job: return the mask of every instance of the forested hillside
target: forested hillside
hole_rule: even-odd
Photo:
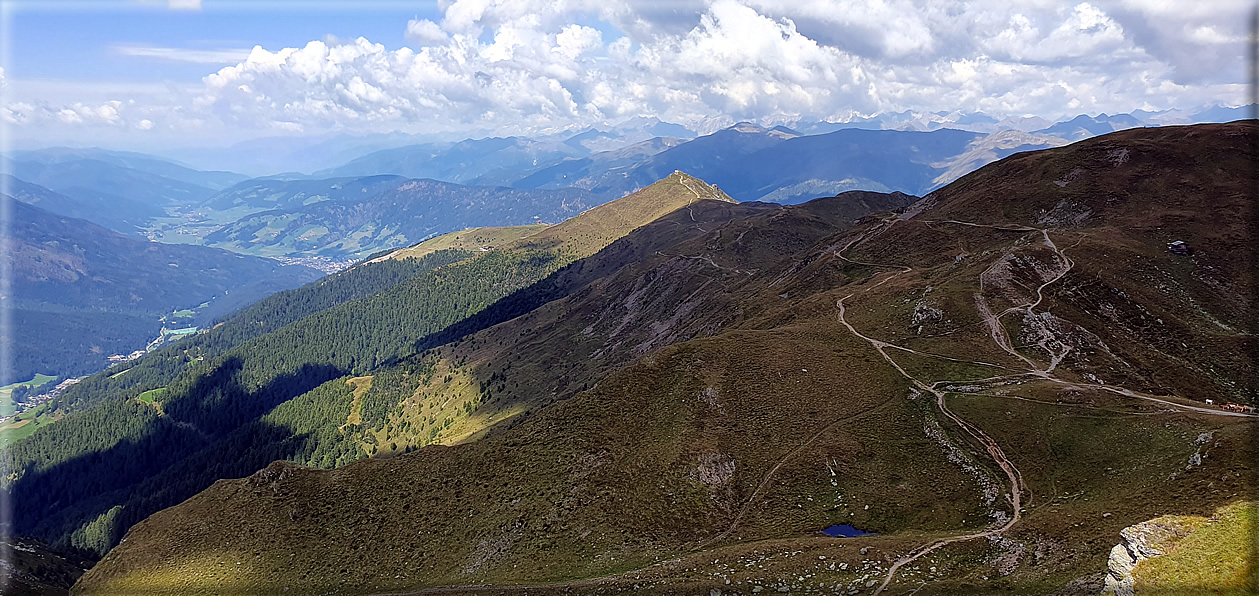
[[[151,219],[162,215],[163,211],[158,207],[139,203],[125,199],[100,201],[74,199],[39,185],[30,183],[6,174],[3,178],[8,194],[18,201],[32,205],[56,215],[90,221],[119,233],[137,236]]]
[[[393,175],[364,175],[366,176],[319,179],[297,179],[259,178],[243,181],[219,192],[202,203],[200,207],[211,211],[240,212],[293,209],[321,201],[334,201],[343,200],[356,201],[370,197],[384,188],[398,185],[406,179]]]
[[[366,455],[355,441],[320,442],[311,433],[343,406],[279,407],[328,381],[348,375],[359,375],[417,353],[434,341],[425,339],[575,261],[592,254],[645,223],[693,202],[701,191],[715,199],[723,196],[680,174],[643,191],[508,245],[454,264],[469,253],[439,250],[410,265],[410,260],[391,260],[359,266],[325,282],[266,300],[205,335],[141,359],[124,373],[118,369],[88,380],[64,396],[61,403],[71,414],[19,443],[8,452],[18,473],[7,485],[14,498],[19,532],[102,552],[114,544],[126,528],[156,510],[180,502],[216,479],[247,473],[278,453],[313,455],[319,445],[318,462],[331,465]],[[380,291],[361,297],[352,282],[369,274],[383,279],[362,288],[383,287]],[[403,267],[429,267],[428,271],[409,277],[389,273]],[[236,448],[240,440],[251,443],[247,451]]]
[[[324,310],[352,301],[368,297],[435,269],[467,258],[471,254],[459,251],[443,251],[423,258],[360,265],[326,277],[296,289],[279,292],[233,314],[203,333],[191,337],[176,345],[164,347],[138,360],[114,366],[104,373],[92,376],[67,390],[53,405],[65,411],[81,410],[102,399],[119,394],[138,394],[150,388],[163,387],[185,369],[190,361],[189,353],[201,358],[220,356],[243,342],[266,334]]]

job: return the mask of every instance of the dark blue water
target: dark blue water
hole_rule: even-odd
[[[836,524],[823,529],[822,532],[827,535],[833,537],[854,537],[866,535],[872,535],[873,533],[862,531],[850,525],[842,524]]]

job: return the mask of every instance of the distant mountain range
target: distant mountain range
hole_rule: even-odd
[[[161,152],[185,166],[202,170],[225,170],[253,177],[297,172],[303,176],[334,177],[338,169],[374,153],[381,153],[382,162],[395,149],[424,146],[441,150],[457,143],[428,136],[395,132],[367,134],[338,134],[315,137],[285,136],[259,138],[224,147],[191,146]],[[800,121],[784,123],[787,127],[803,135],[821,134],[847,128],[926,131],[947,128],[983,133],[1011,130],[1034,132],[1054,126],[1057,122],[1036,116],[996,118],[980,112],[922,112],[904,111],[865,116],[856,114],[832,121]],[[578,158],[616,149],[657,137],[692,138],[716,132],[711,128],[689,127],[652,118],[635,117],[620,123],[538,135],[528,140],[549,145],[567,145]],[[1215,106],[1155,111],[1135,110],[1127,114],[1097,115],[1097,120],[1128,116],[1135,119],[1139,126],[1153,126],[1231,121],[1250,117],[1250,107]],[[352,175],[391,173],[416,177],[425,177],[399,172],[357,170]],[[496,136],[491,129],[469,136],[468,140],[484,139]],[[1071,121],[1079,115],[1062,118],[1061,122]],[[361,166],[375,158],[357,162]],[[196,184],[213,187],[205,181]],[[409,153],[406,149],[393,155]]]
[[[1055,122],[1038,116],[995,118],[980,112],[889,112],[867,117],[858,116],[843,122],[798,122],[792,128],[808,134],[818,134],[844,128],[858,128],[888,130],[909,130],[926,131],[947,128],[985,133],[991,133],[1006,130],[1017,130],[1025,132],[1039,132],[1059,124],[1084,119],[1090,123],[1109,122],[1118,126],[1105,132],[1140,126],[1159,126],[1233,121],[1250,117],[1251,106],[1229,107],[1214,105],[1187,110],[1177,109],[1157,111],[1135,110],[1127,114],[1101,114],[1097,116],[1079,115]]]
[[[347,175],[359,167],[368,172],[380,158],[416,159],[419,166],[395,168],[410,175],[441,175],[483,183],[492,180],[512,186],[468,186],[387,174],[316,179],[251,179],[224,190],[197,206],[197,213],[234,213],[233,219],[200,237],[204,244],[257,255],[361,257],[386,248],[405,246],[435,234],[463,228],[559,221],[598,204],[627,195],[677,171],[695,172],[737,200],[794,203],[851,190],[924,193],[939,185],[938,179],[956,170],[975,167],[1014,152],[1054,146],[1066,142],[1049,134],[1004,136],[998,144],[983,144],[988,135],[947,129],[928,132],[848,129],[808,137],[782,127],[767,129],[746,122],[696,139],[657,138],[582,158],[562,157],[557,163],[534,170],[498,166],[516,160],[534,161],[538,156],[525,150],[538,147],[517,139],[489,139],[457,145],[449,151],[434,153],[431,146],[396,149],[334,172]],[[570,155],[569,148],[549,155]]]
[[[424,141],[402,134],[328,138],[285,154],[278,138],[237,147],[242,153],[266,149],[280,166],[288,156],[305,155],[302,169],[337,158],[345,161],[310,175],[293,172],[252,179],[225,171],[201,171],[176,162],[141,154],[94,149],[54,148],[10,153],[2,164],[12,176],[13,196],[59,214],[86,219],[118,231],[162,241],[213,245],[248,254],[302,257],[354,258],[465,227],[514,225],[531,221],[559,221],[581,209],[624,196],[678,170],[695,173],[738,200],[793,204],[850,190],[893,191],[921,195],[986,164],[1017,152],[1048,148],[1127,128],[1246,116],[1249,109],[1216,107],[1193,112],[1168,111],[1074,117],[1057,123],[1033,117],[998,120],[979,113],[892,113],[844,122],[799,122],[792,128],[741,123],[704,135],[652,118],[633,119],[617,125],[537,137],[490,137],[453,142]],[[457,207],[436,208],[438,197]]]
[[[544,166],[572,159],[583,159],[602,152],[616,152],[632,145],[645,143],[635,151],[643,154],[647,147],[660,144],[663,137],[690,139],[697,135],[681,126],[661,122],[655,119],[635,119],[616,127],[589,128],[571,135],[552,135],[538,139],[516,137],[471,139],[453,143],[428,143],[387,149],[367,154],[338,167],[315,171],[313,177],[359,176],[377,174],[391,174],[414,178],[428,178],[451,182],[485,185],[498,185]]]
[[[1074,141],[1126,129],[1139,127],[1143,124],[1136,118],[1128,114],[1111,116],[1104,113],[1096,117],[1081,115],[1070,120],[1058,123],[1035,132],[1041,134],[1056,136],[1069,141]]]
[[[8,155],[17,163],[35,163],[51,166],[63,165],[68,166],[86,160],[99,161],[122,168],[155,175],[173,180],[216,190],[224,188],[248,178],[248,176],[227,171],[205,171],[196,169],[177,162],[140,153],[109,150],[96,148],[80,149],[60,147],[43,149],[15,151]]]
[[[1049,134],[1002,135],[999,142],[1002,148],[996,152],[985,152],[987,134],[947,129],[925,132],[889,130],[843,129],[823,134],[804,135],[782,126],[768,129],[749,123],[742,123],[690,141],[660,138],[579,159],[566,159],[511,180],[498,180],[517,188],[583,188],[605,199],[617,198],[643,187],[675,170],[694,172],[740,201],[762,201],[792,204],[849,190],[893,191],[922,194],[940,185],[937,179],[964,164],[975,168],[1010,153],[1056,146],[1067,141]]]
[[[427,178],[459,183],[505,171],[522,171],[565,158],[587,155],[585,148],[561,142],[538,141],[516,137],[492,138],[467,140],[452,144],[423,144],[384,150],[361,157],[335,168],[315,172],[314,177],[336,177],[392,174],[412,178]]]
[[[50,148],[36,151],[17,151],[0,158],[0,167],[14,188],[9,193],[23,201],[41,205],[54,213],[85,219],[125,234],[140,234],[156,218],[164,216],[168,208],[198,203],[213,195],[215,191],[244,180],[245,176],[228,172],[204,172],[148,155],[97,149]]]
[[[6,166],[8,173],[20,179],[47,187],[71,197],[88,202],[126,201],[157,208],[203,201],[215,191],[211,188],[145,171],[118,165],[99,159],[77,159],[50,163],[13,159]]]

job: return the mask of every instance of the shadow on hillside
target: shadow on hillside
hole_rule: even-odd
[[[592,280],[583,275],[584,260],[580,260],[564,267],[535,283],[515,291],[474,314],[443,329],[415,341],[415,352],[420,352],[462,339],[483,330],[533,311],[543,305],[566,297]],[[396,359],[384,365],[396,364]]]
[[[176,397],[162,404],[166,416],[136,423],[136,428],[108,434],[130,438],[104,450],[87,452],[43,470],[31,470],[13,486],[16,531],[55,540],[96,521],[89,537],[80,532],[74,541],[102,552],[117,543],[125,530],[154,512],[185,500],[219,479],[246,476],[275,460],[291,458],[309,448],[310,435],[296,435],[294,429],[262,422],[259,418],[278,406],[348,372],[328,365],[309,365],[251,390],[247,385],[252,371],[241,357],[232,357],[193,381],[191,387],[170,392]],[[479,313],[415,341],[417,352],[448,343],[527,313],[547,303],[567,297],[624,266],[639,263],[678,241],[677,226],[693,230],[691,237],[707,233],[698,223],[728,222],[745,213],[750,207],[720,202],[675,210],[615,241],[593,255],[567,265],[538,282],[494,302]],[[118,399],[108,407],[130,408],[109,420],[135,420],[145,406]],[[64,450],[79,452],[70,436]],[[752,211],[771,210],[777,207],[757,206]],[[122,510],[111,510],[120,502]],[[376,366],[387,366],[397,359]]]
[[[698,211],[701,223],[728,223],[738,216],[737,204],[706,200],[701,206],[679,208],[640,227],[615,240],[592,255],[574,261],[535,283],[515,291],[491,304],[477,313],[416,341],[415,351],[420,352],[456,341],[528,313],[548,303],[565,298],[624,266],[641,262],[670,242],[662,239],[676,239],[675,232],[678,226],[688,227],[696,223],[695,216]],[[533,240],[529,247],[551,248],[560,244],[557,239]]]
[[[280,376],[251,392],[240,384],[241,359],[229,358],[211,373],[200,377],[182,397],[164,405],[165,415],[150,419],[131,433],[135,437],[103,450],[86,452],[45,469],[31,469],[11,487],[15,534],[35,536],[51,542],[78,529],[75,542],[102,552],[118,543],[127,529],[153,513],[187,499],[219,479],[246,476],[300,447],[308,437],[295,435],[291,429],[262,422],[260,418],[276,406],[342,374],[337,368],[325,365],[305,365],[296,372]],[[117,400],[111,408],[148,408],[131,400]],[[110,512],[116,503],[124,503],[121,510]]]

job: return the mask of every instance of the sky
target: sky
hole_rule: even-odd
[[[335,2],[270,0],[0,0],[0,122],[10,143],[132,148],[230,144],[257,137],[401,132],[450,139],[494,135],[554,133],[645,117],[675,122],[704,133],[743,120],[769,125],[822,121],[839,122],[893,112],[981,112],[996,118],[1034,116],[1055,120],[1073,115],[1240,105],[1246,102],[1245,45],[1251,3],[1237,0],[1093,0],[1085,2],[1042,0],[456,0]]]

